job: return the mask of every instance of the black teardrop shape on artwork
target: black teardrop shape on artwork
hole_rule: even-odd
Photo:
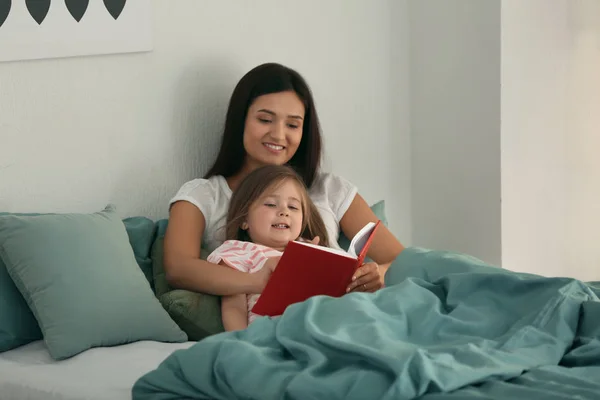
[[[36,22],[41,25],[47,15],[48,11],[50,7],[51,0],[25,0],[26,5],[29,12]]]
[[[106,8],[116,21],[120,15],[125,6],[126,2],[126,0],[103,0]]]
[[[11,9],[11,0],[0,0],[0,27],[2,26],[9,14]]]
[[[80,22],[85,13],[87,9],[89,4],[89,0],[65,0],[65,4],[69,12],[77,22]]]

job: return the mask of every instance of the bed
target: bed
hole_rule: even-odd
[[[193,342],[172,344],[149,341],[142,341],[114,347],[93,348],[67,360],[57,361],[52,359],[43,341],[37,341],[0,354],[0,400],[122,400],[131,399],[131,389],[135,381],[144,374],[154,368],[175,350],[188,348]]]
[[[0,254],[5,265],[0,265],[0,340],[13,340],[10,350],[0,352],[0,399],[118,400],[223,399],[521,399],[600,399],[600,289],[595,285],[567,278],[546,278],[493,267],[466,255],[410,247],[403,251],[386,275],[386,287],[375,294],[354,293],[338,298],[319,296],[290,306],[280,318],[259,318],[245,330],[237,332],[216,332],[197,341],[184,333],[160,299],[176,290],[164,293],[160,288],[160,229],[150,220],[129,220],[125,225],[112,210],[86,215],[51,215],[35,217],[0,217]],[[215,303],[196,301],[198,308],[190,321],[209,313],[202,305],[211,304],[213,318],[219,319]],[[13,339],[28,340],[17,346]]]

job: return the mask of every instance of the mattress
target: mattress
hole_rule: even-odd
[[[149,341],[143,341],[112,347],[94,348],[66,360],[56,361],[51,358],[43,341],[38,341],[0,354],[0,400],[112,400],[131,399],[131,388],[139,377],[154,369],[169,355],[175,350],[189,347],[196,342],[176,343],[164,343]]]

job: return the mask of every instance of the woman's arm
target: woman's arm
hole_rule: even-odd
[[[247,300],[246,295],[242,294],[227,296],[222,297],[221,302],[221,306],[222,320],[225,331],[229,331],[242,330],[248,327],[248,323]]]
[[[261,293],[269,277],[268,269],[252,274],[241,272],[228,267],[211,263],[200,259],[200,246],[205,227],[205,219],[201,211],[191,203],[184,201],[178,201],[172,205],[164,241],[164,267],[167,280],[172,287],[210,294],[224,296],[251,293]]]
[[[389,230],[385,225],[381,224],[378,229],[374,237],[368,252],[368,257],[378,264],[382,277],[391,264],[404,249],[404,247]],[[364,199],[357,193],[348,209],[340,221],[340,227],[343,233],[349,238],[353,237],[369,222],[376,222],[378,219]],[[356,283],[351,285],[351,290],[356,286],[360,286],[363,282],[358,279]],[[361,271],[358,275],[362,275]]]

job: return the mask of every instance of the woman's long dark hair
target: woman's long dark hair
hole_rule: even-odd
[[[263,95],[288,91],[292,91],[296,93],[303,103],[305,110],[302,138],[297,151],[288,163],[303,179],[307,187],[311,187],[313,183],[321,162],[322,141],[319,122],[312,94],[308,85],[301,75],[295,71],[277,63],[267,63],[258,66],[251,70],[238,82],[231,96],[227,112],[223,136],[219,153],[214,163],[203,178],[207,179],[215,175],[231,177],[240,171],[244,164],[246,153],[243,143],[243,136],[248,109],[256,98]]]

